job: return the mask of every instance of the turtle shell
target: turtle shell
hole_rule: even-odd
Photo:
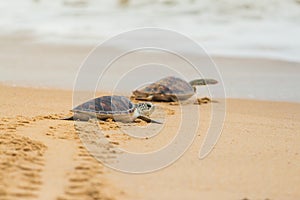
[[[174,95],[178,95],[176,96],[185,95],[193,95],[194,93],[194,88],[187,82],[177,77],[169,76],[171,77],[168,77],[161,79],[158,81],[138,90],[140,92],[146,93],[149,94],[155,94]]]
[[[135,105],[127,98],[123,96],[102,96],[88,101],[75,107],[72,111],[76,112],[77,111],[94,113],[98,114],[109,115],[114,114],[112,115],[119,114],[128,114],[133,112],[135,108]]]

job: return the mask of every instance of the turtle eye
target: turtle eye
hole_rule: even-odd
[[[151,104],[147,104],[147,108],[151,108],[153,106]]]

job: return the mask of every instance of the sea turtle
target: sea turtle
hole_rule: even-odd
[[[182,100],[185,100],[191,97],[195,94],[196,90],[196,86],[201,85],[214,84],[219,83],[215,80],[213,79],[198,79],[187,82],[184,80],[180,78],[172,76],[170,76],[159,80],[156,82],[133,91],[133,97],[137,100],[157,101],[174,102]]]
[[[128,122],[132,122],[138,118],[143,120],[147,122],[160,123],[149,118],[150,114],[154,111],[155,108],[153,104],[149,102],[145,103],[140,103],[134,104],[127,98],[123,96],[100,96],[102,97],[95,98],[77,106],[71,110],[74,115],[68,118],[64,118],[64,120],[71,120],[88,121],[89,119],[97,117],[99,119],[104,120],[110,118],[116,121]]]

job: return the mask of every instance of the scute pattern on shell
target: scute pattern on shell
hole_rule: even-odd
[[[123,96],[103,96],[93,99],[92,99],[74,108],[73,111],[82,111],[95,113],[102,114],[122,114],[131,113],[135,110],[135,105],[127,98]]]
[[[139,89],[139,91],[151,94],[151,93],[162,94],[173,94],[177,95],[184,94],[193,94],[194,92],[194,90],[192,86],[187,82],[179,78],[170,76],[172,77],[167,77],[162,79],[143,88]]]

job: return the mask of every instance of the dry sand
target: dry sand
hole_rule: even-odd
[[[227,103],[227,114],[223,132],[221,137],[211,154],[203,160],[198,160],[198,153],[209,124],[210,104],[196,105],[188,105],[187,109],[199,108],[202,115],[201,124],[194,142],[185,154],[173,165],[153,173],[138,175],[126,174],[105,167],[89,154],[79,138],[72,121],[56,120],[69,114],[68,110],[72,107],[71,91],[63,90],[37,89],[16,87],[0,85],[0,200],[21,199],[81,199],[177,199],[300,199],[300,104],[294,103],[273,102],[229,99]],[[132,151],[143,152],[154,150],[167,144],[172,137],[172,130],[177,127],[177,122],[179,118],[179,106],[166,104],[159,105],[166,110],[166,125],[159,136],[149,139],[134,139],[120,132],[120,126],[113,122],[102,122],[101,126],[106,132],[106,136],[112,141],[108,144],[113,148],[120,146]],[[117,151],[108,151],[105,155],[113,159]],[[146,126],[142,121],[127,127]]]

